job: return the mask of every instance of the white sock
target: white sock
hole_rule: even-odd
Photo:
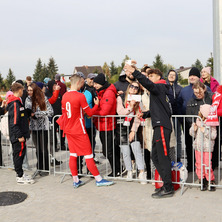
[[[96,176],[95,177],[96,181],[100,182],[102,179],[103,178],[99,175],[98,175]]]
[[[73,182],[78,183],[79,181],[78,174],[77,176],[73,176]]]

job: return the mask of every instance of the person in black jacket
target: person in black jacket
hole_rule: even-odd
[[[24,87],[19,83],[14,83],[11,87],[11,89],[13,93],[9,98],[7,102],[8,117],[9,129],[9,135],[12,146],[13,152],[13,159],[15,170],[17,175],[16,179],[18,184],[30,184],[34,183],[34,180],[24,174],[23,171],[22,166],[24,157],[26,153],[26,141],[30,136],[29,132],[28,117],[25,109],[23,105],[20,97],[22,97]]]
[[[176,71],[172,69],[168,72],[166,83],[170,86],[168,95],[169,99],[172,109],[173,115],[178,115],[179,113],[177,105],[177,100],[180,92],[182,88],[182,86],[178,85],[178,75]],[[180,162],[182,145],[181,136],[181,124],[178,118],[173,117],[172,119],[173,121],[174,131],[176,132],[177,146],[176,145],[177,151],[177,162]]]
[[[171,197],[174,193],[174,189],[172,184],[171,175],[171,163],[169,155],[169,146],[170,138],[172,127],[170,119],[171,115],[171,109],[168,97],[167,96],[169,90],[169,86],[167,85],[165,80],[161,79],[162,75],[161,71],[157,69],[150,69],[148,72],[148,78],[135,69],[132,65],[126,64],[124,67],[127,76],[132,76],[136,78],[143,87],[150,91],[150,110],[142,115],[143,118],[151,117],[153,129],[152,156],[152,160],[157,170],[163,181],[163,186],[154,193],[152,195],[153,198],[158,198]]]
[[[52,116],[61,115],[62,113],[62,109],[61,105],[62,97],[60,93],[59,93],[58,97],[55,103],[51,104],[54,112],[54,115]],[[46,93],[45,94],[48,99],[52,97],[53,95],[53,91],[54,91],[57,84],[56,81],[52,80],[48,82],[48,89]],[[59,126],[56,121],[59,117],[55,117],[54,120],[53,125],[54,123],[54,129],[55,147],[56,152],[57,150],[57,131],[59,128]],[[64,131],[60,130],[60,140],[61,150],[66,150],[65,143],[65,139],[63,136],[62,138],[63,132]],[[58,163],[57,165],[59,165]]]

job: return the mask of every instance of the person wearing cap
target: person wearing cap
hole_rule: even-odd
[[[65,95],[64,94],[67,90],[66,85],[60,81],[60,74],[56,74],[55,76],[55,80],[57,84],[61,87],[60,92],[61,96]]]
[[[212,92],[216,92],[217,88],[219,85],[218,81],[214,78],[211,75],[211,67],[204,67],[201,71],[201,76],[200,81],[202,82],[209,87],[210,87],[210,88]]]
[[[177,100],[178,114],[181,115],[186,115],[186,110],[188,101],[194,96],[193,88],[192,88],[194,83],[200,80],[200,72],[196,67],[192,67],[190,71],[189,70],[189,75],[188,80],[190,84],[182,89],[181,90]],[[181,123],[184,130],[185,138],[186,149],[187,159],[187,168],[188,172],[193,172],[194,169],[192,168],[194,167],[193,162],[193,153],[192,142],[192,138],[189,133],[189,129],[191,126],[190,122],[189,121],[186,117],[184,122],[182,119]],[[206,90],[211,91],[209,87],[206,88],[208,89]]]
[[[140,84],[150,92],[150,110],[137,116],[144,118],[151,118],[153,130],[152,155],[152,160],[157,170],[163,181],[163,186],[154,193],[152,195],[153,198],[159,198],[172,197],[174,194],[174,189],[172,184],[171,173],[171,163],[169,155],[170,141],[170,136],[172,131],[171,118],[171,109],[167,95],[168,93],[169,87],[164,79],[162,79],[162,72],[158,69],[150,69],[148,72],[148,78],[129,64],[125,64],[124,68],[127,76],[130,77],[132,76],[139,81]]]
[[[116,176],[120,175],[120,152],[119,150],[115,150],[115,145],[113,151],[114,135],[114,131],[116,127],[116,122],[115,118],[111,117],[95,117],[94,119],[94,123],[96,127],[99,132],[100,139],[102,144],[103,155],[109,160],[111,166],[112,172],[109,176]],[[114,85],[107,82],[103,73],[99,73],[94,79],[94,86],[96,90],[98,98],[99,98],[100,102],[98,110],[93,114],[95,115],[105,116],[108,115],[116,115],[116,97],[117,93],[116,89]],[[112,161],[115,160],[115,162]]]
[[[94,99],[96,96],[96,92],[94,86],[93,88],[94,83],[93,80],[97,75],[98,74],[90,73],[85,79],[85,75],[81,72],[77,72],[82,78],[84,81],[80,90],[85,96],[88,104],[90,108],[93,108],[94,106]],[[96,141],[95,139],[96,135],[96,130],[94,124],[92,124],[92,119],[90,118],[86,115],[84,115],[85,125],[87,133],[89,137],[92,148],[94,159],[96,163],[98,163],[96,159],[95,158],[95,151],[94,153]]]

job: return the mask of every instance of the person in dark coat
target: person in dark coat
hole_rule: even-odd
[[[152,160],[158,172],[163,180],[163,187],[156,192],[152,194],[152,198],[159,198],[172,197],[174,193],[174,189],[172,184],[171,173],[171,163],[169,155],[169,147],[170,137],[172,129],[171,120],[171,110],[168,97],[167,96],[169,87],[166,83],[166,81],[162,79],[162,74],[160,70],[156,69],[152,69],[148,71],[148,78],[133,67],[133,66],[126,64],[124,67],[127,76],[132,76],[138,80],[140,84],[150,92],[150,109],[148,112],[144,112],[142,117],[144,118],[151,117],[152,124],[154,132],[153,132],[152,155]]]
[[[176,71],[172,69],[168,71],[166,83],[170,86],[169,89],[168,97],[171,104],[172,110],[172,114],[174,115],[178,115],[179,111],[178,113],[177,101],[179,94],[182,88],[182,86],[178,85],[178,75]],[[177,162],[180,162],[182,145],[181,136],[181,124],[178,118],[174,118],[174,117],[172,118],[174,126],[174,130],[176,134],[177,144]]]

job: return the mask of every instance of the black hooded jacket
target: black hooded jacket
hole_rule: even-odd
[[[9,134],[10,140],[12,144],[18,142],[18,139],[23,137],[27,139],[28,138],[30,137],[29,129],[28,118],[27,113],[22,103],[20,98],[13,95],[9,97],[7,104],[8,116],[9,130]]]
[[[171,104],[173,115],[177,115],[179,114],[177,106],[177,99],[182,88],[182,86],[178,85],[178,75],[176,71],[174,70],[169,70],[168,75],[167,73],[167,78],[166,83],[167,81],[167,85],[169,85],[169,90],[168,94],[169,100]],[[174,71],[176,74],[176,78],[173,84],[171,85],[168,79],[168,76],[171,71]]]
[[[129,83],[126,79],[126,75],[124,74],[120,74],[119,79],[120,80],[115,83],[114,84],[115,88],[116,87],[117,92],[120,91],[126,92],[127,88],[129,84]]]
[[[54,113],[54,117],[56,115],[58,115],[62,114],[62,110],[61,105],[62,97],[60,93],[59,94],[59,95],[55,103],[51,104],[53,108]],[[53,95],[53,86],[57,83],[53,80],[52,80],[48,82],[48,89],[46,93],[45,94],[48,99],[52,97]]]
[[[172,130],[172,127],[170,119],[172,113],[170,103],[169,105],[168,93],[169,87],[166,83],[165,80],[161,80],[157,83],[154,83],[148,79],[145,75],[141,74],[139,71],[135,70],[132,75],[150,92],[150,111],[144,113],[144,118],[149,117],[151,117],[152,124],[153,128],[154,128],[158,126],[162,126],[168,129]]]

